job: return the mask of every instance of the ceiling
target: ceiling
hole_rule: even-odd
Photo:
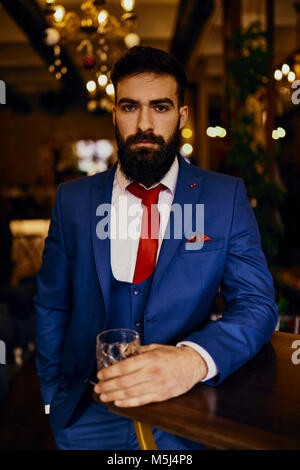
[[[190,72],[197,64],[205,64],[203,71],[207,77],[221,78],[223,71],[223,56],[222,1],[196,0],[136,0],[136,11],[138,19],[137,32],[140,36],[142,45],[149,45],[167,50],[178,47],[174,52],[178,52]],[[20,1],[8,0],[0,2],[0,77],[15,94],[26,98],[37,96],[42,93],[59,90],[62,84],[49,73],[48,68],[50,62],[42,51],[33,46],[32,41],[4,8],[4,4],[28,4],[29,0]],[[294,0],[275,0],[275,63],[281,61],[296,48],[296,16],[293,6]],[[265,0],[242,0],[243,9],[242,24],[245,26],[254,20],[261,20],[264,24],[264,16]],[[66,46],[66,61],[74,65],[72,80],[84,83],[89,74],[81,68],[81,56],[76,51],[77,41]],[[120,0],[107,0],[107,9],[118,17],[121,13]],[[81,0],[60,0],[67,10],[78,10]],[[202,15],[199,9],[195,18],[195,8],[207,8]],[[44,0],[38,0],[35,4],[44,4]],[[198,79],[191,73],[192,80]],[[214,8],[210,11],[214,3]],[[197,31],[197,21],[199,26]]]
[[[18,93],[24,95],[44,92],[50,89],[55,90],[59,88],[61,84],[48,72],[48,66],[43,58],[33,47],[28,37],[0,4],[0,78],[12,87]],[[142,45],[150,45],[168,50],[173,37],[176,23],[179,0],[137,0],[135,10],[138,17],[137,32],[140,36]],[[76,51],[77,41],[66,46],[67,51],[76,67],[80,68],[81,62],[81,56]],[[106,5],[110,13],[120,16],[121,9],[119,0],[110,0]],[[66,10],[78,10],[82,0],[63,0],[59,3],[65,6]],[[84,72],[80,70],[80,74],[84,77]]]

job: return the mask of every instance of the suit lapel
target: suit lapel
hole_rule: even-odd
[[[172,205],[179,204],[182,208],[182,216],[183,212],[184,204],[190,204],[193,206],[197,203],[199,203],[200,193],[202,188],[201,184],[202,176],[196,175],[192,166],[184,160],[180,154],[178,155],[179,165],[179,170],[177,184]],[[182,222],[182,238],[178,239],[174,238],[172,235],[172,229],[169,233],[171,234],[170,238],[164,238],[155,270],[153,276],[151,291],[153,291],[174,255],[179,245],[184,237],[184,230],[183,219]],[[166,233],[170,230],[171,218],[169,218],[168,226]]]
[[[92,242],[96,268],[101,289],[103,294],[105,305],[105,319],[110,312],[110,296],[111,274],[110,245],[110,239],[108,235],[105,239],[100,239],[97,234],[97,226],[101,220],[108,218],[109,222],[108,230],[110,227],[110,217],[105,213],[101,215],[98,215],[97,209],[100,204],[111,204],[112,191],[115,172],[117,163],[103,175],[101,181],[91,189],[90,220],[91,224]]]

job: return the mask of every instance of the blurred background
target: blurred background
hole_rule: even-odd
[[[0,0],[0,272],[0,448],[52,449],[53,444],[48,425],[48,418],[44,416],[34,366],[34,312],[32,300],[36,287],[36,275],[39,268],[57,185],[65,181],[105,170],[116,161],[116,145],[111,116],[114,92],[110,79],[111,66],[123,51],[137,44],[153,46],[173,53],[183,63],[188,79],[186,101],[190,108],[189,120],[182,132],[181,152],[188,161],[202,168],[243,177],[260,228],[263,248],[273,275],[280,318],[277,329],[299,334],[300,276],[299,222],[300,162],[300,0],[129,0],[86,1],[78,0]],[[222,299],[217,298],[212,320],[222,313]]]

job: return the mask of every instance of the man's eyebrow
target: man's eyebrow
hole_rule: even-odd
[[[121,98],[118,102],[117,104],[119,105],[125,103],[138,104],[138,101],[137,101],[133,99],[124,97],[125,98]]]
[[[150,104],[156,104],[167,103],[171,105],[173,108],[174,106],[174,102],[169,98],[161,98],[159,99],[152,100],[151,99]]]
[[[174,102],[169,98],[160,98],[158,99],[150,100],[150,104],[152,105],[157,104],[167,103],[174,107]],[[138,101],[133,99],[124,97],[119,100],[117,104],[120,105],[126,103],[134,104],[138,104]]]

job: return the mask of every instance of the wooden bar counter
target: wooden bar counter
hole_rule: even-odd
[[[221,449],[300,449],[300,362],[300,335],[296,335],[287,333],[275,332],[268,344],[263,346],[257,355],[217,387],[213,387],[200,383],[187,393],[179,397],[164,402],[156,403],[134,408],[118,408],[113,405],[108,405],[111,411],[134,420],[143,424],[152,426],[202,443],[210,448]]]

